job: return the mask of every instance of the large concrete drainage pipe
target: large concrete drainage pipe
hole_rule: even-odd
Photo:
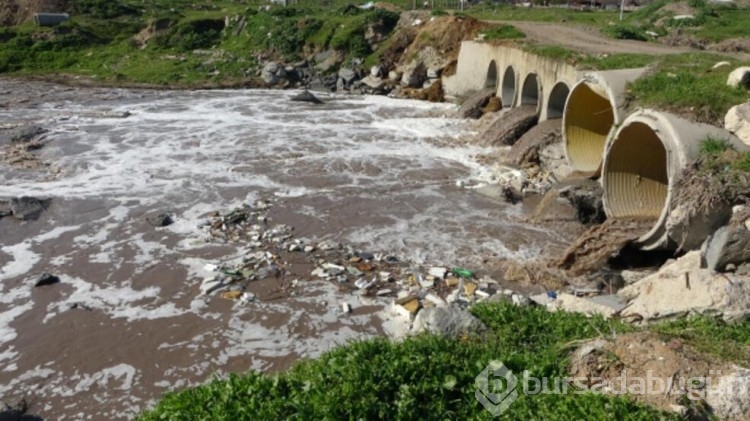
[[[567,159],[574,171],[595,175],[599,175],[601,169],[604,147],[612,129],[620,124],[625,116],[625,104],[627,99],[625,93],[627,83],[640,77],[646,69],[627,69],[621,70],[587,73],[571,90],[563,111],[563,135]]]
[[[506,68],[503,76],[501,88],[501,96],[502,104],[504,108],[510,108],[515,105],[517,78],[516,73],[512,66]]]
[[[707,138],[723,139],[737,145],[739,141],[726,131],[710,125],[693,123],[670,114],[647,109],[638,111],[628,116],[607,143],[602,167],[603,205],[608,218],[628,218],[649,219],[654,221],[652,228],[641,235],[636,244],[645,250],[674,248],[682,242],[666,224],[671,210],[677,207],[674,189],[684,169],[697,158],[701,142]]]
[[[533,106],[539,113],[540,103],[539,99],[542,95],[541,85],[539,81],[539,77],[534,73],[529,73],[524,80],[521,91],[521,105],[526,105]]]

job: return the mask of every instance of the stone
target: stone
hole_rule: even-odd
[[[702,256],[707,268],[716,271],[726,271],[728,265],[740,265],[750,261],[750,233],[744,225],[729,225],[720,228],[708,238],[702,250]]]
[[[302,102],[306,102],[316,104],[322,104],[323,102],[318,98],[307,90],[304,91],[294,96],[290,99],[291,101]]]
[[[483,115],[482,108],[487,105],[491,98],[495,97],[496,88],[486,88],[475,92],[464,100],[456,113],[458,118],[468,118],[477,119]]]
[[[566,293],[560,293],[557,297],[550,309],[554,311],[559,310],[586,314],[591,315],[600,315],[606,318],[610,318],[615,314],[617,310],[607,305],[599,303],[587,298],[581,297]]]
[[[352,69],[348,68],[341,68],[338,73],[339,79],[343,80],[344,84],[347,86],[349,85],[356,80],[358,76],[356,71]]]
[[[437,295],[433,293],[429,293],[424,297],[424,301],[433,303],[436,306],[442,306],[447,305],[447,302]]]
[[[410,67],[405,70],[402,76],[401,81],[402,86],[413,88],[422,88],[424,84],[427,79],[427,70],[425,66],[421,61],[415,65]]]
[[[388,79],[395,82],[400,82],[402,78],[403,73],[399,71],[394,70],[390,70],[388,74]]]
[[[725,116],[724,123],[725,129],[731,132],[747,145],[750,146],[750,102],[749,102],[731,107]]]
[[[146,219],[149,224],[155,227],[164,227],[172,224],[173,220],[169,214],[163,213],[153,217],[147,217]]]
[[[626,285],[630,285],[639,281],[647,276],[653,272],[644,271],[626,270],[622,270],[620,275]]]
[[[24,221],[37,219],[48,206],[50,200],[42,200],[32,197],[24,196],[17,198],[12,198],[10,201],[10,210],[14,217]]]
[[[582,179],[573,181],[563,187],[558,189],[559,196],[569,201],[572,206],[576,209],[576,217],[583,225],[601,224],[606,218],[603,203],[603,190],[599,182],[588,179]]]
[[[35,283],[35,287],[37,287],[55,284],[60,282],[60,278],[57,276],[47,273],[43,273],[36,281]]]
[[[746,66],[735,68],[729,75],[727,81],[727,85],[731,87],[735,87],[739,88],[750,89],[750,67]]]
[[[284,81],[286,77],[286,72],[285,67],[276,62],[271,61],[266,63],[263,68],[261,72],[261,76],[266,83],[270,85],[276,85]]]
[[[750,419],[750,393],[746,393],[750,388],[750,370],[733,365],[731,373],[719,377],[718,381],[714,378],[706,392],[705,401],[712,408],[712,413],[720,419],[724,419],[745,420]]]
[[[700,314],[721,315],[726,320],[745,319],[750,313],[750,277],[743,276],[716,274],[706,268],[701,268],[701,251],[691,251],[673,262],[666,264],[655,273],[619,291],[618,296],[628,301],[628,306],[620,312],[620,316],[627,319],[647,321],[678,317],[691,313]]]
[[[523,265],[514,262],[510,262],[508,265],[504,275],[504,280],[511,282],[526,282],[530,280],[530,276],[529,273]]]
[[[37,137],[47,132],[47,130],[39,126],[35,125],[21,127],[15,130],[10,134],[10,141],[14,143],[24,143],[29,142],[33,140]]]
[[[464,291],[466,295],[466,296],[470,297],[474,295],[478,288],[476,284],[472,282],[466,282],[464,286]]]
[[[548,293],[541,293],[543,294],[538,294],[529,296],[530,300],[538,305],[545,306],[546,306],[554,301],[553,300]]]
[[[413,324],[412,330],[412,334],[429,333],[437,334],[452,338],[457,338],[469,334],[479,333],[486,330],[486,326],[478,319],[466,310],[458,306],[452,305],[448,306],[439,306],[423,309],[417,314]]]
[[[371,67],[370,71],[370,75],[374,77],[380,78],[382,76],[383,72],[383,71],[382,67],[378,65],[375,65]]]
[[[375,90],[377,90],[382,89],[384,85],[384,81],[379,78],[380,77],[370,75],[362,79],[361,82],[365,85]]]
[[[676,15],[671,19],[678,20],[690,20],[695,19],[694,15],[686,14],[682,14],[684,15]]]

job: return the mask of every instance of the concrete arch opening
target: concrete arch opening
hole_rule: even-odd
[[[539,77],[534,73],[529,73],[524,80],[522,87],[521,96],[521,105],[528,105],[538,107],[539,103],[539,99],[541,95],[541,90],[540,86]]]
[[[563,82],[558,82],[550,92],[547,108],[547,119],[557,119],[562,118],[570,90],[567,84]]]
[[[498,77],[497,72],[497,66],[495,60],[492,60],[488,68],[485,84],[485,88],[497,88],[497,81]]]
[[[503,107],[512,107],[515,105],[516,89],[516,73],[512,66],[510,66],[505,70],[502,81],[502,85],[501,98]]]
[[[599,86],[584,81],[577,84],[570,93],[563,114],[563,128],[566,146],[567,158],[574,170],[589,173],[597,173],[601,165],[603,152],[607,137],[615,121],[614,110],[605,91]]]

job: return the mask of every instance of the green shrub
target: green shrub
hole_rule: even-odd
[[[619,25],[614,25],[603,28],[602,32],[613,38],[617,39],[621,39],[643,41],[647,41],[648,37],[643,29],[627,25],[617,24]]]
[[[224,21],[221,19],[201,19],[178,24],[171,29],[165,34],[155,38],[155,45],[166,48],[174,48],[185,51],[209,48],[217,44],[221,41],[221,33],[224,27]]]
[[[699,151],[701,155],[706,156],[714,156],[719,155],[731,147],[725,140],[721,139],[707,138],[701,142]]]
[[[525,38],[525,34],[514,26],[506,24],[494,26],[485,31],[484,30],[485,39],[489,40],[498,39],[516,39]]]

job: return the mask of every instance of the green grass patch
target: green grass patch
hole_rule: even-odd
[[[525,38],[525,34],[512,25],[504,24],[491,27],[483,32],[486,40],[516,39]]]
[[[565,313],[549,313],[544,308],[511,306],[507,302],[476,306],[473,311],[492,329],[488,337],[474,337],[458,340],[426,335],[396,343],[381,339],[352,343],[336,349],[315,360],[301,362],[286,372],[275,375],[265,375],[252,372],[214,381],[206,385],[167,395],[154,410],[141,415],[140,420],[213,419],[272,419],[285,418],[308,419],[494,419],[475,399],[475,377],[493,360],[501,361],[516,374],[528,370],[530,376],[546,376],[560,378],[565,375],[568,363],[566,353],[572,341],[633,330],[632,327],[599,318]],[[567,394],[523,394],[502,414],[501,419],[629,419],[633,420],[678,419],[676,415],[655,411],[624,398],[592,394],[573,394],[571,389]]]
[[[652,63],[656,60],[655,56],[643,54],[634,54],[625,53],[621,54],[597,55],[589,55],[582,58],[577,62],[581,69],[602,70],[607,70],[633,68],[637,68],[644,67]]]
[[[726,112],[733,106],[747,101],[750,97],[744,89],[727,87],[726,82],[728,74],[739,62],[720,55],[698,53],[661,56],[650,73],[631,83],[630,90],[639,105],[658,108],[679,113],[689,113],[700,121],[721,126]],[[718,61],[730,61],[731,65],[715,69],[711,68]]]
[[[679,338],[685,341],[698,351],[716,356],[725,361],[737,363],[745,367],[750,366],[750,322],[745,322],[733,324],[728,324],[720,319],[704,316],[663,323],[654,326],[654,330],[669,337]],[[713,141],[703,142],[702,149],[706,146],[709,154],[721,154],[726,148],[722,150],[720,144]]]

